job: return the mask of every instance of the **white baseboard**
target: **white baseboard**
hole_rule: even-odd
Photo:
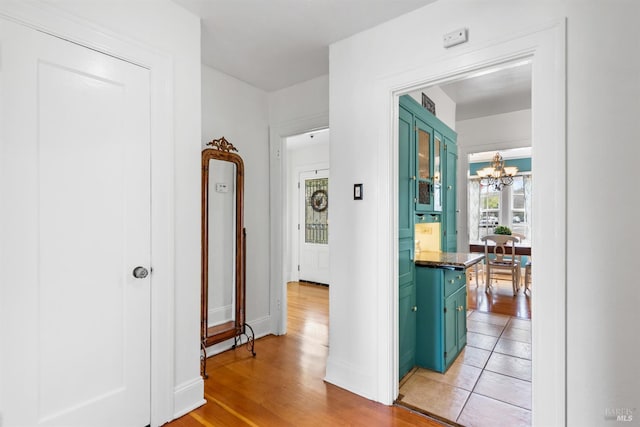
[[[287,273],[286,283],[287,282],[295,282],[299,281],[299,272],[297,271],[291,271]]]
[[[173,419],[176,419],[201,406],[205,404],[206,402],[204,398],[204,381],[200,376],[190,381],[181,384],[174,388],[174,412]]]
[[[371,400],[375,399],[370,395],[370,391],[375,389],[375,377],[361,367],[347,364],[337,361],[329,356],[326,365],[326,374],[324,380],[325,381]]]

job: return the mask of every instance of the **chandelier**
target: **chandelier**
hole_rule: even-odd
[[[504,167],[504,161],[500,153],[496,152],[489,167],[486,167],[477,171],[477,175],[481,178],[481,184],[485,186],[492,186],[497,191],[501,191],[504,186],[510,186],[513,182],[513,178],[518,171],[517,167]]]

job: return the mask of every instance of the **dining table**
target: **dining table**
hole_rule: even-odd
[[[515,244],[515,249],[516,255],[531,256],[532,249],[530,242],[519,242]],[[485,243],[479,241],[475,242],[469,242],[469,252],[474,253],[480,252],[484,253],[485,249]],[[489,242],[488,245],[493,246],[493,242]]]

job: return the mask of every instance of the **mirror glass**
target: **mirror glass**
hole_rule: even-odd
[[[236,164],[231,162],[217,159],[209,159],[208,229],[208,307],[207,326],[212,332],[219,328],[228,329],[234,329],[235,313],[236,256],[237,252],[236,241]]]

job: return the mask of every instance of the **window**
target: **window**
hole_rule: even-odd
[[[493,233],[497,225],[506,225],[511,228],[512,232],[524,235],[526,240],[530,239],[531,225],[530,221],[531,207],[531,189],[532,175],[528,171],[515,176],[512,186],[505,186],[502,191],[497,191],[491,187],[482,185],[479,178],[475,176],[470,177],[468,181],[468,217],[469,241],[478,241],[481,237]]]
[[[479,216],[479,237],[489,234],[492,234],[496,226],[500,223],[501,197],[501,192],[495,190],[491,187],[480,185]]]
[[[531,237],[531,220],[532,180],[532,156],[531,147],[521,147],[499,150],[507,166],[516,167],[518,171],[511,185],[505,186],[500,192],[489,186],[483,186],[477,173],[480,169],[490,166],[496,151],[477,152],[468,154],[469,167],[468,174],[468,202],[467,207],[468,233],[470,242],[477,242],[485,235],[494,233],[496,225],[508,226],[514,233],[523,234],[528,241]]]
[[[315,179],[305,179],[305,243],[322,244],[328,244],[328,178],[319,178]]]
[[[511,199],[510,203],[511,211],[511,226],[512,232],[522,234],[529,238],[529,211],[527,208],[527,200],[525,188],[525,178],[522,174],[514,178],[514,181],[511,187]],[[530,182],[530,175],[526,181]]]

